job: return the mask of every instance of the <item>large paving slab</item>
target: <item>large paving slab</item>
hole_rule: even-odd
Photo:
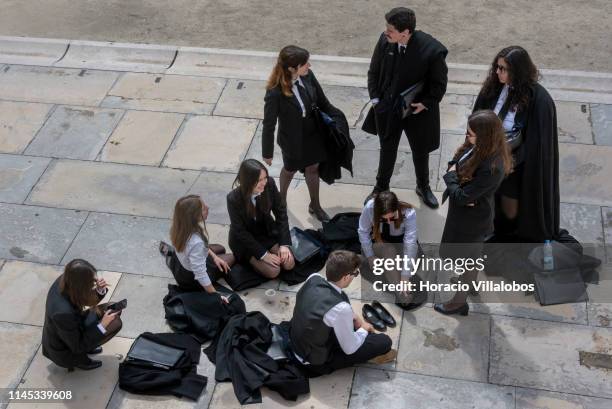
[[[17,386],[28,367],[41,342],[42,330],[33,326],[14,324],[12,323],[0,322],[0,355],[4,361],[0,373],[0,384],[4,388],[13,388]]]
[[[263,81],[229,79],[214,110],[214,115],[248,118],[263,119],[264,98],[266,91],[265,86],[267,82]]]
[[[440,105],[440,120],[441,129],[446,132],[459,133],[465,133],[467,128],[467,117],[471,114],[474,97],[470,95],[447,94],[444,97]]]
[[[612,407],[612,400],[575,395],[566,394],[537,390],[520,388],[516,388],[516,409],[607,409]]]
[[[68,107],[60,106],[54,112],[25,151],[29,155],[46,156],[50,157],[89,160],[95,159],[119,121],[122,112],[118,110],[105,109]]]
[[[277,324],[283,321],[290,321],[293,314],[293,310],[295,306],[295,293],[275,290],[271,289],[266,290],[258,288],[246,290],[239,292],[240,297],[244,300],[247,311],[260,311],[273,323]]]
[[[589,144],[593,144],[593,134],[590,121],[590,111],[589,104],[584,103],[566,102],[559,101],[555,102],[557,113],[558,134],[559,142]]]
[[[443,316],[430,308],[421,308],[413,312],[404,314],[397,364],[397,370],[422,374],[483,382],[487,382],[487,374],[489,350],[489,317],[481,314],[471,314],[466,317]]]
[[[263,126],[261,122],[260,122],[246,154],[245,159],[255,159],[263,163],[262,146],[262,138]],[[282,151],[280,147],[276,142],[276,132],[275,135],[275,140],[272,165],[271,166],[265,165],[267,167],[269,175],[276,178],[280,177],[280,172],[283,167]],[[303,178],[303,174],[300,172],[296,172],[293,178]]]
[[[366,132],[361,129],[362,124],[360,120],[356,127],[350,129],[351,140],[352,139],[355,146],[355,150],[365,150],[378,151],[380,148],[380,143],[378,135],[373,135]],[[408,140],[405,134],[402,134],[398,148],[398,152],[411,152]]]
[[[463,381],[410,374],[359,368],[355,375],[349,408],[354,409],[360,408],[401,409],[408,408],[431,409],[482,409],[497,408],[514,409],[514,390],[510,387],[503,387],[482,383]],[[461,372],[462,367],[454,367],[452,373]]]
[[[367,114],[367,109],[370,107],[365,107],[369,100],[370,99],[366,88],[338,86],[331,86],[322,85],[323,89],[330,103],[342,111],[345,115],[350,126],[353,127]]]
[[[10,203],[22,203],[27,197],[31,190],[47,167],[51,159],[43,158],[0,154],[0,201]]]
[[[574,144],[559,144],[560,157],[559,166],[559,180],[561,195],[561,201],[565,202],[600,205],[612,205],[612,186],[609,182],[609,178],[612,173],[612,147],[606,146],[580,145]]]
[[[45,303],[48,291],[52,284],[63,272],[63,267],[18,261],[8,261],[4,266],[0,274],[0,321],[19,323],[40,326],[44,324]],[[109,285],[108,293],[101,302],[108,302],[121,276],[120,272],[98,271],[98,276],[104,278]],[[95,262],[94,267],[98,268]],[[14,307],[19,304],[19,308]]]
[[[200,195],[209,208],[209,212],[207,222],[226,225],[230,224],[229,216],[227,210],[227,203],[226,196],[232,190],[232,186],[237,174],[232,173],[202,172],[188,193]]]
[[[176,200],[185,194],[197,177],[198,172],[119,164],[60,160],[51,164],[29,197],[28,203],[50,206],[155,217],[170,218]]]
[[[579,351],[607,354],[612,353],[612,329],[587,327],[579,325],[563,324],[514,318],[494,317],[492,325],[489,381],[493,383],[599,397],[612,398],[612,375],[608,370],[594,367],[580,366]]]
[[[48,208],[44,207],[16,205],[12,204],[0,204],[0,257],[8,259],[19,259],[47,263],[58,263],[62,257],[85,220],[87,213],[78,211]]]
[[[26,407],[34,409],[77,408],[100,409],[105,408],[118,380],[118,366],[128,352],[133,340],[117,336],[103,346],[104,352],[95,358],[102,361],[102,367],[91,371],[83,371],[76,369],[72,373],[63,368],[59,367],[44,357],[39,349],[36,355],[24,377],[24,382],[20,385],[20,389],[29,388],[51,388],[57,390],[71,391],[73,398],[69,401],[51,403],[47,402],[41,402],[29,403]],[[8,407],[19,409],[23,405],[15,404]]]
[[[102,100],[117,78],[118,73],[110,71],[101,71],[81,69],[68,69],[30,66],[13,66],[7,65],[0,72],[0,99],[20,101],[52,103],[74,105],[97,106]]]
[[[156,74],[126,73],[118,80],[102,103],[103,107],[171,112],[201,114],[210,114],[225,84],[225,79]]]
[[[169,150],[163,163],[164,166],[176,168],[218,171],[237,172],[241,162],[244,158],[256,130],[258,121],[250,119],[220,117],[216,116],[198,116],[187,119],[180,134],[173,143]]]
[[[20,102],[0,101],[0,152],[7,153],[21,153],[27,146],[34,137],[45,121],[52,106],[47,104]]]
[[[168,292],[168,284],[176,284],[173,279],[130,274],[123,274],[120,281],[112,295],[111,299],[114,303],[126,298],[128,301],[128,306],[122,313],[121,317],[123,325],[120,335],[124,337],[135,338],[142,333],[147,331],[152,333],[167,332],[172,332],[170,328],[166,323],[163,302],[163,298]]]
[[[598,258],[603,261],[606,259],[604,236],[601,207],[594,205],[584,205],[580,204],[560,203],[560,227],[566,229],[580,242],[584,249],[584,253]]]
[[[140,111],[127,111],[109,139],[100,155],[99,159],[103,161],[158,166],[161,162],[180,126],[184,119],[184,115],[171,113]]]
[[[206,355],[202,352],[197,369],[197,373],[207,377],[208,381],[204,392],[196,402],[168,395],[160,396],[150,396],[130,393],[123,390],[117,386],[112,395],[106,409],[203,409],[208,408],[215,386],[215,381],[214,376],[215,366],[209,362]]]
[[[346,408],[348,404],[351,392],[351,388],[354,372],[354,368],[346,368],[328,375],[310,379],[310,394],[306,395],[300,396],[296,402],[290,402],[281,397],[278,393],[271,391],[266,388],[262,388],[262,403],[248,405],[249,408],[258,409],[273,409],[291,407],[297,409],[333,409]],[[215,389],[209,409],[232,409],[244,407],[240,405],[234,394],[233,388],[231,383],[218,383]]]
[[[170,221],[166,219],[96,213],[91,213],[63,259],[64,264],[75,258],[81,258],[86,259],[99,269],[126,272],[136,274],[151,275],[171,278],[172,274],[166,266],[158,250],[159,240],[169,242]]]
[[[591,117],[593,129],[594,140],[597,145],[612,145],[612,105],[596,104],[598,105],[591,105]]]

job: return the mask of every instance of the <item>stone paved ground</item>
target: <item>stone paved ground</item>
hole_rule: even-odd
[[[238,406],[230,385],[214,383],[214,368],[203,355],[198,371],[210,377],[206,392],[196,404],[170,397],[145,397],[123,392],[116,385],[118,363],[138,333],[167,331],[161,300],[172,279],[156,250],[158,240],[167,238],[173,201],[187,193],[200,193],[211,208],[208,226],[213,242],[227,243],[228,219],[224,203],[241,159],[259,156],[264,82],[247,75],[188,76],[111,70],[113,64],[102,60],[105,70],[5,64],[0,60],[0,358],[0,387],[45,387],[73,389],[76,400],[66,405],[45,404],[40,407],[101,408],[230,408]],[[311,394],[292,404],[265,389],[262,407],[335,408],[612,408],[612,373],[604,369],[583,367],[579,364],[578,351],[612,353],[610,281],[605,281],[589,288],[591,302],[548,307],[528,303],[479,305],[468,317],[446,317],[434,312],[430,305],[410,314],[389,305],[401,323],[389,333],[399,351],[397,362],[381,367],[359,366],[311,381]],[[562,222],[581,242],[602,245],[612,243],[612,106],[599,103],[610,100],[609,88],[602,91],[555,91],[559,113]],[[68,373],[41,357],[40,341],[45,295],[50,284],[61,272],[62,265],[76,256],[90,260],[111,284],[110,300],[129,299],[121,335],[104,347],[102,370]],[[356,172],[353,178],[347,177],[334,186],[322,186],[322,203],[329,212],[356,211],[374,181],[378,141],[358,130],[367,93],[363,86],[341,86],[324,80],[324,88],[331,101],[345,111],[353,127]],[[457,81],[442,103],[442,147],[431,155],[431,181],[440,195],[442,167],[461,140],[476,88],[465,88]],[[409,149],[404,140],[392,184],[402,199],[416,203],[421,242],[439,242],[447,208],[434,211],[422,207],[413,192],[415,183]],[[259,309],[276,322],[290,317],[297,289],[273,280],[260,288],[241,292],[249,309]],[[321,226],[307,212],[307,189],[302,180],[294,181],[289,196],[290,225],[302,227]],[[363,301],[358,281],[348,291],[357,310]],[[276,177],[280,160],[278,153],[270,172]],[[250,61],[256,67],[259,56]]]

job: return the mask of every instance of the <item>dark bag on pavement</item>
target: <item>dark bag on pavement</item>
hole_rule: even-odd
[[[141,366],[154,367],[168,370],[173,368],[185,352],[184,350],[160,344],[146,338],[139,336],[132,345],[124,361]]]
[[[298,263],[304,263],[315,255],[319,253],[320,249],[320,244],[316,242],[308,235],[304,233],[304,231],[294,226],[290,231],[291,238],[292,244],[292,252],[295,259]]]
[[[541,305],[548,305],[583,302],[588,300],[587,289],[583,279],[579,268],[569,268],[569,269],[538,272],[534,274],[536,292],[537,298]]]

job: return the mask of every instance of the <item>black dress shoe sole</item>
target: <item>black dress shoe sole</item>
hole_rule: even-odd
[[[365,304],[362,309],[362,314],[365,321],[369,323],[377,330],[382,332],[386,331],[386,326],[383,321],[378,315],[375,311],[372,306]]]
[[[434,310],[444,315],[456,315],[467,316],[469,312],[469,306],[470,305],[466,304],[456,309],[452,310],[447,310],[444,308],[444,304],[435,304],[434,306]]]
[[[423,302],[409,303],[396,303],[396,305],[403,309],[405,311],[411,311],[416,309],[424,305],[425,303],[425,301],[421,301]]]

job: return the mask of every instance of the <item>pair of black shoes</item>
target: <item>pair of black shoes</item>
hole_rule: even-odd
[[[365,321],[369,323],[378,331],[386,331],[387,326],[392,328],[396,326],[396,322],[392,315],[390,314],[388,310],[383,307],[381,303],[377,301],[373,301],[371,305],[364,304],[362,310],[362,314]]]
[[[82,370],[92,370],[98,368],[102,366],[102,361],[98,360],[94,360],[88,357],[88,361],[79,364],[72,367],[68,368],[68,372],[73,372],[75,367]],[[99,346],[86,353],[89,355],[99,354],[103,352],[102,346]]]

